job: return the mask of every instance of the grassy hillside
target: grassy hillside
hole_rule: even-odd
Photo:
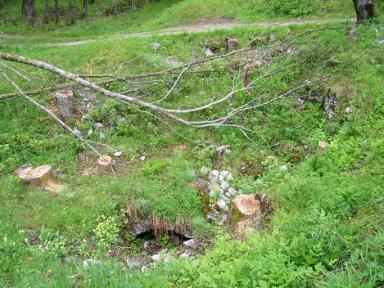
[[[183,75],[179,84],[162,104],[166,107],[189,107],[208,103],[230,91],[233,85],[242,85],[245,61],[256,57],[260,62],[250,70],[249,81],[259,79],[250,94],[241,91],[228,101],[216,107],[188,116],[188,120],[212,119],[250,101],[274,100],[267,104],[238,115],[233,121],[247,128],[247,136],[235,127],[197,129],[180,124],[135,105],[126,105],[96,93],[96,101],[86,117],[69,120],[68,124],[78,129],[88,140],[101,142],[97,147],[104,154],[123,153],[117,160],[116,175],[97,176],[84,173],[97,159],[93,153],[21,96],[0,101],[0,287],[382,287],[384,279],[384,218],[384,180],[382,171],[384,164],[384,101],[384,46],[378,42],[384,38],[383,19],[379,18],[358,28],[355,41],[348,34],[352,26],[339,23],[267,28],[245,27],[227,31],[142,38],[101,40],[78,46],[0,46],[0,51],[42,60],[77,74],[111,74],[123,76],[169,69],[200,59],[206,59],[205,45],[215,48],[216,57],[225,54],[225,37],[236,37],[243,48],[256,36],[261,37],[249,51],[192,68]],[[234,224],[220,225],[218,219],[210,221],[205,213],[217,200],[203,197],[196,184],[202,166],[214,169],[231,171],[234,177],[230,184],[245,194],[264,193],[272,200],[274,211],[260,226],[248,232],[236,229]],[[126,222],[136,213],[135,217],[151,218],[183,226],[193,231],[194,237],[210,244],[200,256],[179,258],[169,235],[163,234],[157,242],[175,258],[168,263],[155,263],[142,271],[129,265],[132,261],[151,257],[143,248],[147,236],[133,238]],[[151,103],[161,100],[174,84],[181,69],[174,74],[163,74],[154,78],[114,81],[104,86],[113,91],[132,93]],[[54,176],[67,187],[57,195],[24,185],[11,172],[24,163],[53,165]],[[0,61],[0,68],[5,71],[26,91],[67,83],[60,77],[28,66]],[[224,10],[205,9],[211,1],[179,1],[153,4],[153,13],[195,13],[224,15],[224,11],[232,2],[221,1]],[[79,36],[87,29],[95,33],[124,32],[126,28],[116,25],[128,14],[109,21],[105,31],[99,30],[98,20],[53,32]],[[32,96],[47,107],[54,109],[55,102],[50,92]],[[337,98],[333,119],[328,119],[323,102],[330,97]],[[0,77],[0,94],[13,92],[13,87]],[[147,28],[171,24],[148,16]],[[302,83],[308,84],[285,97],[277,97]],[[241,1],[236,15],[247,15],[243,5],[251,5]],[[224,154],[215,149],[229,144],[231,152]],[[319,140],[330,144],[324,149],[318,148]],[[133,15],[144,15],[145,7]],[[153,48],[153,42],[161,44],[157,50]],[[76,93],[83,91],[80,87],[73,87]],[[94,18],[100,12],[92,10]],[[102,128],[95,128],[96,123],[102,124]],[[178,23],[187,19],[180,17]]]
[[[353,6],[350,0],[314,1],[297,1],[289,2],[277,0],[255,0],[251,1],[237,0],[233,1],[225,0],[186,0],[182,1],[172,0],[152,1],[134,10],[117,9],[117,15],[105,16],[108,7],[113,7],[122,1],[102,0],[90,5],[90,18],[86,21],[80,19],[81,8],[80,3],[61,1],[63,9],[60,23],[58,27],[52,23],[42,24],[43,11],[42,2],[37,1],[37,13],[40,17],[35,28],[30,28],[26,21],[26,17],[20,15],[20,4],[13,1],[6,2],[1,14],[2,19],[0,28],[1,32],[14,33],[47,33],[55,35],[76,37],[75,36],[107,35],[121,33],[154,30],[171,26],[207,22],[239,21],[246,22],[263,21],[272,19],[276,20],[289,19],[295,17],[323,17],[321,18],[353,17]],[[71,17],[76,19],[76,25],[69,25]],[[71,15],[68,11],[69,2],[74,12]]]

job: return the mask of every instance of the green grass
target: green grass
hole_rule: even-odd
[[[100,104],[91,111],[89,120],[70,122],[85,134],[95,121],[104,122],[109,148],[99,148],[109,154],[120,148],[125,164],[117,178],[78,175],[77,155],[88,151],[22,98],[0,102],[0,188],[0,286],[9,287],[297,287],[374,287],[383,280],[383,185],[384,145],[382,128],[384,124],[383,93],[383,46],[376,45],[374,40],[383,38],[382,19],[359,29],[359,42],[350,41],[346,29],[322,31],[300,37],[292,44],[295,52],[292,56],[275,54],[268,70],[300,63],[260,82],[252,96],[277,94],[317,72],[333,78],[319,88],[341,89],[338,108],[332,121],[328,121],[320,104],[307,101],[302,107],[294,97],[246,113],[239,121],[251,129],[252,143],[237,130],[228,128],[197,130],[172,123],[173,130],[156,118],[98,95]],[[209,33],[122,40],[100,41],[76,47],[7,47],[5,51],[46,61],[76,73],[113,73],[122,62],[135,59],[119,71],[122,75],[169,68],[169,56],[186,63],[193,57],[204,57],[203,44],[206,39],[220,42],[228,35],[224,30]],[[154,267],[145,273],[133,272],[120,262],[105,255],[109,245],[119,240],[129,256],[136,248],[124,225],[124,209],[131,203],[145,215],[153,215],[172,222],[178,219],[186,220],[203,237],[213,233],[218,237],[204,255],[190,260],[180,259],[163,266]],[[235,177],[234,185],[248,194],[261,191],[271,197],[276,210],[271,220],[262,231],[254,231],[248,239],[240,241],[207,223],[203,216],[201,201],[193,184],[196,178],[192,172],[204,165],[220,169],[233,169]],[[209,101],[213,95],[222,95],[241,69],[227,70],[227,61],[207,66],[220,71],[201,75],[187,74],[170,99],[168,105],[197,104]],[[57,196],[22,186],[10,172],[27,161],[35,165],[50,163],[68,188]],[[173,83],[175,76],[160,77],[161,83],[141,84],[152,93],[145,99],[152,101],[161,97]],[[63,81],[54,76],[18,65],[43,81],[28,84],[18,81],[26,90]],[[268,29],[265,33],[276,32],[277,41],[319,26],[308,25]],[[243,28],[230,31],[243,45],[264,30],[259,28]],[[229,143],[233,152],[221,158],[210,146]],[[193,117],[214,117],[230,108],[226,104]],[[24,240],[35,233],[41,237],[41,245],[32,245]],[[82,261],[91,258],[99,260],[99,265],[84,268]],[[324,62],[329,59],[337,59],[342,64],[333,68],[325,67]],[[51,95],[37,95],[37,99],[48,106],[52,101]],[[325,151],[318,151],[317,144],[320,139],[331,143]],[[241,92],[231,102],[241,104],[249,99]],[[0,89],[1,93],[13,91],[1,78]],[[161,43],[161,49],[154,51],[149,45],[154,41]],[[123,83],[108,86],[115,90],[125,89]],[[174,5],[186,9],[186,1]],[[281,165],[287,165],[288,173],[280,170]],[[352,113],[345,113],[345,107],[352,107]],[[298,94],[307,95],[309,91],[302,89]],[[139,160],[142,155],[146,156],[146,162]],[[99,140],[95,133],[90,139]]]
[[[324,18],[353,17],[353,5],[347,0],[334,0],[325,2],[319,1],[298,1],[298,3],[284,4],[285,9],[276,9],[282,5],[278,0],[273,0],[272,4],[265,0],[246,1],[242,0],[230,1],[208,0],[186,0],[182,1],[174,0],[157,1],[146,4],[143,8],[113,17],[102,17],[102,11],[112,2],[105,0],[90,6],[90,18],[86,21],[78,20],[76,26],[66,26],[64,21],[57,27],[52,24],[44,25],[40,23],[36,28],[29,27],[25,18],[20,15],[20,7],[15,3],[7,3],[3,11],[4,19],[0,24],[0,31],[9,33],[32,34],[48,36],[73,37],[85,37],[147,31],[173,26],[197,23],[232,21],[248,22],[290,19],[303,16],[315,18],[320,17]],[[38,15],[43,15],[43,8],[38,6]],[[69,5],[62,1],[64,7]],[[80,11],[80,7],[76,8]]]

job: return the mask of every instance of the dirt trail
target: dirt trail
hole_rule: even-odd
[[[120,40],[144,37],[162,36],[169,35],[174,35],[186,33],[198,33],[219,30],[228,30],[240,27],[272,27],[296,25],[314,24],[331,23],[350,22],[352,19],[342,18],[337,18],[335,19],[305,20],[295,20],[280,22],[267,22],[247,23],[225,22],[217,23],[197,24],[173,27],[153,31],[122,34],[107,36],[97,36],[77,41],[49,42],[39,43],[33,44],[29,43],[17,44],[8,44],[5,42],[0,43],[2,44],[12,46],[22,46],[26,45],[31,46],[77,46],[104,40]],[[34,37],[26,35],[14,35],[2,33],[0,32],[0,40],[11,39],[49,40],[56,38],[45,37],[47,38],[39,37]]]

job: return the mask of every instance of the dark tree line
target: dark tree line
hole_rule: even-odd
[[[374,17],[374,4],[372,0],[352,0],[355,8],[357,20],[357,24],[362,24],[368,19]],[[36,15],[35,4],[35,0],[22,0],[22,14],[26,16],[30,25],[35,26],[37,17]],[[93,4],[96,0],[77,0],[82,2],[82,9],[81,14],[82,18],[88,18],[88,8],[89,4]],[[49,0],[45,0],[45,10],[43,20],[44,23],[49,23],[51,16],[50,9]],[[59,22],[59,0],[54,0],[54,20],[57,25]],[[136,0],[131,3],[136,8]],[[71,17],[71,24],[75,21],[71,15]]]
[[[22,14],[26,16],[30,25],[34,26],[36,24],[37,18],[35,6],[35,0],[23,0],[21,9]],[[49,22],[51,18],[51,13],[50,0],[44,0],[44,14],[43,21],[45,24],[49,23]],[[82,10],[81,14],[82,18],[87,18],[88,16],[88,4],[92,4],[95,3],[95,0],[82,0]],[[60,8],[59,4],[59,0],[54,0],[54,20],[56,24],[58,24],[60,19],[60,14],[59,10]]]

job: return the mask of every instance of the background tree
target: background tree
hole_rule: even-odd
[[[90,0],[83,0],[83,5],[82,16],[83,18],[87,18],[88,16],[88,1]]]
[[[22,14],[27,16],[28,20],[28,21],[32,26],[34,25],[36,21],[36,17],[35,10],[34,0],[23,0],[22,5]]]
[[[45,10],[44,19],[44,23],[48,23],[49,22],[50,14],[49,0],[45,0]]]
[[[58,0],[55,0],[54,10],[55,16],[55,24],[57,25],[59,21],[59,5]]]
[[[374,13],[374,5],[372,0],[353,0],[354,5],[357,17],[357,24],[361,24],[363,23],[368,19],[373,17]]]

